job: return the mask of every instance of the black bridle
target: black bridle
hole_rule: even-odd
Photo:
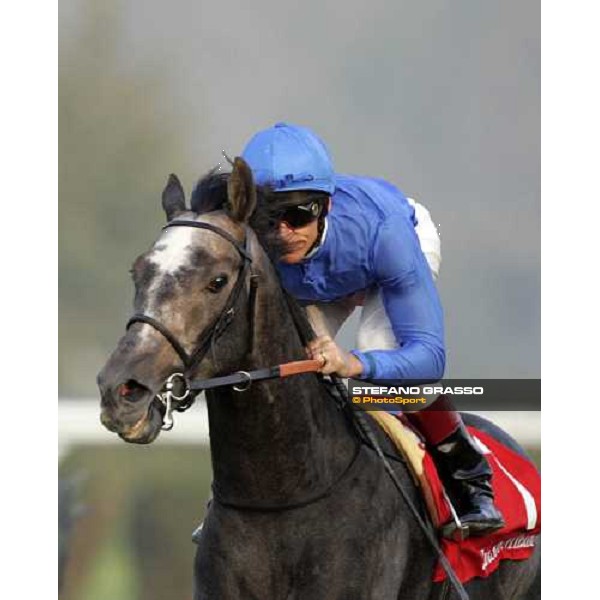
[[[208,230],[215,233],[232,244],[242,258],[235,283],[222,310],[201,334],[192,352],[188,353],[172,332],[163,324],[153,317],[142,313],[136,313],[127,321],[126,330],[136,323],[146,323],[162,334],[180,358],[183,368],[181,372],[172,374],[165,383],[166,393],[156,395],[167,408],[163,429],[170,430],[174,424],[171,417],[172,399],[177,402],[176,410],[182,412],[191,406],[200,390],[191,390],[187,385],[187,376],[194,371],[210,349],[214,352],[214,344],[235,318],[235,308],[250,272],[249,321],[251,329],[254,321],[253,314],[257,283],[257,276],[252,273],[251,267],[252,259],[249,248],[249,238],[245,230],[244,239],[241,243],[225,230],[210,223],[187,220],[172,220],[164,228],[182,226]],[[176,395],[175,390],[177,379],[185,388],[181,395]],[[249,337],[251,346],[248,352],[252,352],[253,331]]]
[[[317,370],[317,361],[300,361],[249,372],[240,371],[232,375],[193,382],[188,382],[187,375],[193,371],[205,356],[208,351],[231,323],[235,315],[235,307],[250,271],[249,322],[252,329],[254,318],[254,304],[257,285],[256,276],[251,273],[252,259],[249,250],[248,234],[245,230],[243,244],[235,239],[230,233],[210,223],[185,220],[173,220],[162,229],[175,226],[193,227],[212,231],[228,241],[234,246],[242,258],[236,281],[222,310],[200,336],[195,349],[189,355],[170,330],[156,319],[142,313],[136,313],[128,320],[127,329],[136,322],[150,325],[165,337],[181,359],[184,368],[182,373],[174,373],[165,381],[166,392],[156,395],[166,407],[163,428],[169,430],[173,425],[171,414],[173,399],[177,404],[174,410],[183,411],[191,406],[200,391],[216,387],[233,385],[237,391],[245,391],[253,380],[269,379],[288,376]],[[462,600],[468,600],[468,595],[442,551],[433,532],[420,515],[385,456],[364,415],[359,411],[354,414],[357,427],[377,454],[394,485],[400,493],[439,559],[442,567],[446,573],[450,582]],[[357,463],[364,443],[358,439],[352,458],[344,470],[328,488],[308,498],[285,505],[255,503],[251,505],[225,501],[214,489],[215,497],[220,504],[241,510],[274,511],[291,510],[312,504],[332,494],[342,480],[346,478]],[[342,381],[336,377],[332,377],[341,399],[347,397],[347,391]],[[178,396],[174,391],[177,379],[184,385],[184,392]],[[235,387],[236,382],[246,384],[243,388]],[[250,345],[254,333],[250,331]]]

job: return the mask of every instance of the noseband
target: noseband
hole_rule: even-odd
[[[153,317],[140,313],[134,314],[129,320],[125,328],[129,329],[134,323],[144,323],[149,325],[159,332],[170,344],[181,360],[183,367],[182,372],[172,374],[165,382],[165,391],[157,394],[157,398],[166,406],[166,412],[162,429],[169,430],[173,427],[172,412],[173,408],[172,401],[176,401],[177,405],[175,409],[181,412],[190,407],[200,389],[194,392],[186,385],[186,375],[194,370],[214,344],[231,323],[235,315],[235,306],[243,289],[248,274],[250,270],[249,324],[253,326],[253,312],[257,283],[257,276],[251,274],[251,266],[252,260],[249,250],[249,239],[246,232],[242,244],[225,230],[209,223],[186,220],[175,220],[168,223],[163,229],[179,226],[192,227],[212,231],[232,244],[240,255],[242,261],[239,267],[236,281],[222,310],[208,327],[204,330],[191,354],[187,353],[183,346],[166,326]],[[184,390],[181,395],[177,395],[176,390],[179,384],[183,384]],[[250,344],[252,344],[253,335],[251,330],[250,337]]]
[[[167,224],[163,229],[175,226],[184,226],[210,230],[230,242],[240,254],[242,261],[238,270],[238,276],[222,311],[204,331],[200,337],[195,350],[189,355],[170,330],[157,320],[142,313],[136,313],[128,320],[127,329],[136,322],[150,325],[164,336],[181,359],[185,369],[168,377],[164,385],[165,391],[156,395],[166,408],[162,429],[169,430],[173,427],[172,411],[175,400],[175,410],[184,411],[192,405],[197,394],[202,390],[231,385],[238,391],[244,391],[248,389],[252,381],[277,378],[317,371],[322,364],[313,360],[298,361],[248,372],[240,371],[232,375],[189,383],[186,377],[200,362],[214,343],[230,324],[235,316],[235,305],[242,291],[247,274],[251,269],[252,259],[249,252],[248,236],[245,231],[243,245],[226,231],[209,223],[184,220],[175,220]],[[363,415],[358,410],[357,415],[359,427],[377,453],[395,486],[399,491],[438,557],[443,568],[461,600],[468,600],[468,595],[442,551],[436,539],[406,493],[378,443]],[[357,461],[362,445],[360,441],[349,464],[336,481],[324,491],[310,498],[284,506],[242,505],[227,502],[222,499],[217,499],[221,504],[240,509],[266,511],[291,509],[309,505],[331,494],[341,480],[345,478]],[[250,342],[252,345],[253,310],[258,277],[251,274],[249,304]],[[339,379],[334,376],[333,381],[340,390],[340,396],[344,397],[347,392]],[[178,381],[184,392],[177,396]]]

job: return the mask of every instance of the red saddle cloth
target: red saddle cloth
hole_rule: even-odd
[[[496,504],[502,513],[507,524],[504,528],[485,537],[475,537],[462,541],[441,539],[441,547],[460,580],[464,583],[476,577],[487,577],[495,571],[503,560],[524,560],[532,555],[537,536],[541,529],[541,480],[538,471],[530,461],[502,444],[487,434],[472,427],[467,428],[487,457],[493,471],[493,484]],[[450,507],[431,457],[427,453],[423,460],[424,471],[429,483],[431,494],[428,504],[430,511],[435,507],[432,517],[436,525],[444,524],[452,518]],[[438,563],[432,580],[440,582],[446,579],[446,574]]]

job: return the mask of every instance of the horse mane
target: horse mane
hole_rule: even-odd
[[[257,203],[249,223],[270,260],[273,264],[277,263],[281,255],[285,253],[285,245],[281,240],[277,231],[277,224],[273,217],[273,206],[276,200],[276,196],[268,186],[256,186]],[[198,214],[203,214],[219,210],[227,210],[228,198],[227,185],[230,173],[221,171],[218,165],[212,169],[198,181],[192,192],[190,202],[192,211]],[[300,305],[279,283],[285,296],[294,321],[304,344],[313,339],[315,334],[305,311]]]
[[[198,214],[202,214],[219,210],[225,209],[227,202],[227,182],[231,173],[220,172],[220,165],[212,169],[205,175],[199,179],[191,194],[191,210]]]
[[[286,250],[286,246],[278,234],[276,222],[273,217],[275,201],[275,196],[268,186],[256,186],[257,200],[256,207],[250,219],[249,224],[257,236],[263,248],[272,262],[276,263]],[[199,215],[218,210],[227,210],[228,204],[227,183],[231,172],[220,172],[220,167],[218,166],[211,170],[198,181],[191,194],[191,210]]]

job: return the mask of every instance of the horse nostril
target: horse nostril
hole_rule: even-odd
[[[150,390],[141,384],[134,380],[130,379],[116,387],[116,394],[121,398],[131,401],[135,401],[140,399],[146,395]]]

